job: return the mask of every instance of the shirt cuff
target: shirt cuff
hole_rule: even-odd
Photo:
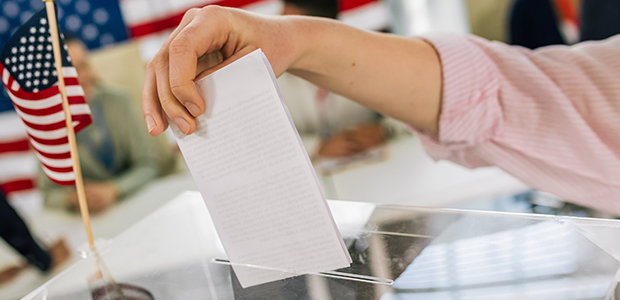
[[[494,63],[477,44],[489,42],[478,37],[454,34],[429,34],[421,37],[433,45],[439,55],[442,67],[442,96],[441,111],[439,123],[439,135],[435,137],[428,137],[424,139],[426,143],[433,141],[437,144],[433,147],[441,146],[448,149],[436,149],[436,151],[443,152],[471,147],[484,142],[492,138],[500,131],[502,122],[502,112],[498,97],[499,89],[499,72]]]

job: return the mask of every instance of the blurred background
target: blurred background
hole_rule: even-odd
[[[170,132],[156,138],[146,136],[140,106],[145,65],[155,54],[189,8],[214,4],[239,8],[267,15],[278,15],[284,13],[315,15],[323,8],[333,12],[326,16],[363,29],[412,36],[438,31],[477,35],[490,40],[521,45],[532,48],[555,43],[573,43],[586,38],[575,17],[580,10],[570,6],[575,1],[473,0],[359,0],[319,1],[240,0],[57,0],[59,24],[66,37],[82,85],[91,84],[94,91],[90,109],[97,102],[126,104],[132,128],[141,133],[126,136],[132,143],[139,140],[136,150],[128,150],[127,158],[120,157],[121,166],[100,179],[94,154],[91,182],[116,183],[116,190],[103,206],[92,216],[95,237],[111,238],[149,214],[184,190],[197,190]],[[285,73],[279,80],[280,88],[308,153],[312,160],[327,198],[332,199],[397,204],[591,216],[606,216],[602,213],[564,203],[552,195],[536,192],[498,168],[467,169],[446,161],[435,162],[425,154],[418,138],[397,121],[387,118]],[[70,195],[48,199],[59,190],[42,183],[37,158],[29,147],[25,130],[4,88],[0,88],[0,188],[9,203],[28,226],[37,244],[51,253],[60,240],[68,252],[51,271],[43,272],[25,266],[22,257],[4,242],[0,242],[0,299],[17,299],[59,272],[78,256],[76,250],[84,244],[85,237],[79,216],[70,204]],[[4,46],[18,27],[44,6],[42,0],[3,0],[0,4],[0,47]],[[550,34],[531,44],[530,34],[545,26],[535,24],[551,24]],[[103,115],[113,136],[111,120],[121,112],[103,107]],[[141,147],[154,150],[144,157],[135,158]],[[134,176],[145,180],[127,180],[127,170],[141,174]],[[1,273],[15,266],[23,266],[20,272]],[[150,163],[153,173],[139,173],[136,166],[143,172]],[[109,195],[107,187],[98,186],[99,193]],[[540,15],[546,8],[551,14]],[[541,9],[534,4],[546,3]],[[96,144],[105,144],[102,138]]]

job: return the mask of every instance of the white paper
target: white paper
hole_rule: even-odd
[[[348,252],[337,229],[307,154],[278,91],[276,80],[268,60],[259,49],[195,83],[206,102],[207,111],[196,119],[197,127],[194,134],[185,136],[173,125],[173,131],[191,172],[200,190],[229,259],[242,286],[246,287],[310,272],[321,272],[350,266],[351,261]],[[263,266],[271,271],[259,268],[248,268],[241,265]]]

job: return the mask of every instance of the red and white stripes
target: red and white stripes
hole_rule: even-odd
[[[30,142],[46,173],[52,181],[62,185],[72,185],[75,178],[73,171],[72,163],[67,136],[67,132],[61,96],[57,84],[45,90],[37,92],[25,92],[1,64],[0,68],[3,82],[7,88],[8,93],[15,107],[17,113],[25,125],[25,130]],[[67,88],[67,93],[75,131],[77,132],[91,123],[90,110],[84,99],[84,93],[78,82],[75,67],[63,67],[63,71]]]

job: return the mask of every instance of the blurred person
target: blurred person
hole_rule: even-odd
[[[95,71],[91,67],[88,60],[88,52],[82,41],[66,36],[68,51],[78,75],[78,80],[83,88],[86,100],[92,112],[93,123],[76,135],[81,167],[85,185],[85,191],[90,211],[96,213],[103,211],[117,201],[134,192],[157,177],[172,172],[175,158],[170,149],[166,155],[157,155],[154,141],[145,131],[144,124],[137,119],[130,99],[123,93],[104,86],[98,83]],[[54,183],[40,170],[39,181],[45,200],[47,207],[78,209],[78,201],[75,186],[61,186]]]
[[[69,256],[69,250],[64,240],[60,239],[56,242],[48,249],[43,249],[34,239],[25,223],[19,215],[8,202],[3,192],[0,190],[0,236],[5,242],[19,253],[28,262],[6,267],[0,269],[0,286],[8,282],[20,274],[28,265],[32,265],[41,271],[46,273],[66,260]]]
[[[620,19],[618,15],[620,11],[620,1],[614,0],[516,0],[511,11],[510,24],[510,44],[518,45],[533,49],[544,46],[562,44],[573,44],[581,41],[596,40],[601,40],[620,33]]]
[[[260,47],[269,60],[276,77],[287,71],[326,89],[342,95],[376,111],[404,122],[420,134],[426,152],[436,160],[449,160],[470,168],[497,166],[531,186],[575,203],[620,215],[620,82],[620,35],[599,42],[587,42],[572,46],[554,46],[531,50],[490,41],[469,35],[435,33],[413,38],[407,38],[361,30],[329,19],[298,16],[264,16],[230,8],[209,6],[189,11],[147,67],[147,75],[143,92],[143,113],[150,135],[159,135],[168,127],[166,116],[185,134],[192,134],[196,127],[195,117],[204,113],[206,105],[194,82]],[[212,69],[202,64],[203,59],[219,54],[225,61]]]
[[[343,97],[319,88],[305,80],[289,74],[284,74],[277,79],[280,91],[297,129],[301,135],[318,135],[321,141],[316,154],[322,157],[341,157],[355,155],[384,144],[389,134],[394,132],[396,125],[386,121],[382,122],[384,118],[379,114],[363,106]],[[335,0],[284,0],[282,15],[301,15],[323,17],[336,19],[339,9],[339,2]]]

